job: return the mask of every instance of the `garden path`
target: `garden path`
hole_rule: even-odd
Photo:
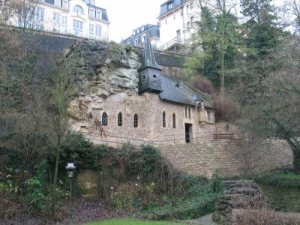
[[[188,224],[193,225],[219,225],[213,221],[212,218],[212,214],[208,214],[208,215],[203,216],[197,219],[189,220],[188,221],[187,220]]]

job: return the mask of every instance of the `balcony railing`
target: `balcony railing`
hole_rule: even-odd
[[[182,41],[180,37],[176,37],[172,39],[166,43],[162,45],[157,49],[161,50],[165,50],[171,48],[169,47],[173,47],[173,46],[182,44]]]

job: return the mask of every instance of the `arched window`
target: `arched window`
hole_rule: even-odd
[[[162,115],[162,126],[165,127],[166,127],[166,112],[164,111]]]
[[[134,114],[134,128],[137,128],[138,126],[138,115],[136,114]]]
[[[80,15],[83,15],[84,14],[84,10],[82,6],[79,5],[75,5],[73,9],[74,12]]]
[[[108,116],[106,112],[105,111],[102,115],[102,124],[103,126],[107,126],[108,124]]]
[[[118,117],[118,126],[122,126],[122,114],[123,113],[119,112]]]
[[[176,128],[176,117],[175,113],[173,113],[172,118],[173,129],[174,128]]]

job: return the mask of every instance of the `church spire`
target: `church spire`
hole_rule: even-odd
[[[161,70],[161,68],[157,62],[156,62],[153,50],[152,49],[151,42],[148,34],[147,32],[145,37],[144,52],[144,59],[142,67],[139,69],[141,70],[145,69],[149,67],[155,69]]]

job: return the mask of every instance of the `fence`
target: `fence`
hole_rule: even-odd
[[[168,134],[161,136],[156,137],[152,139],[148,138],[135,138],[128,136],[113,136],[111,135],[101,136],[99,132],[94,131],[92,132],[85,132],[85,137],[91,141],[97,144],[105,144],[114,147],[121,147],[124,143],[129,143],[136,146],[145,145],[161,146],[172,145],[182,144],[187,143],[185,135],[181,133]],[[207,131],[201,132],[194,133],[189,136],[189,142],[192,143],[199,143],[199,144],[212,141],[216,142],[220,142],[229,141],[234,139],[234,135],[230,133],[231,134],[216,133],[213,131]]]

